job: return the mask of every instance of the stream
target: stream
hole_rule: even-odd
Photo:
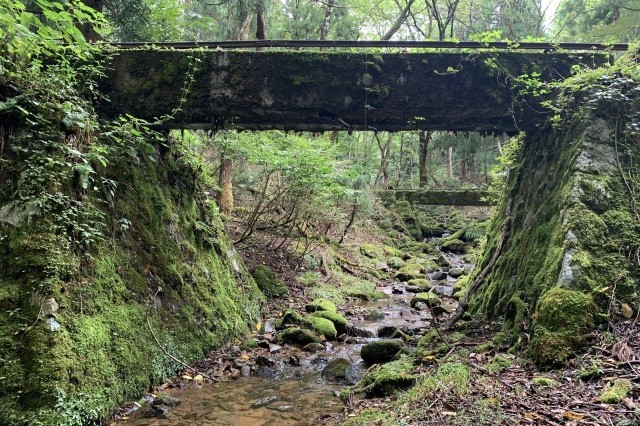
[[[322,371],[329,362],[338,358],[347,359],[352,366],[347,376],[354,382],[361,378],[368,368],[359,356],[363,345],[380,337],[388,337],[396,328],[409,335],[421,335],[433,327],[430,311],[411,309],[410,302],[413,295],[406,283],[393,283],[389,280],[380,290],[386,294],[386,298],[373,301],[350,301],[340,309],[350,322],[350,336],[344,342],[325,342],[322,350],[313,353],[288,345],[266,345],[253,354],[257,370],[233,380],[223,381],[219,383],[198,385],[191,383],[181,388],[166,389],[163,393],[180,399],[180,403],[171,410],[171,416],[166,419],[148,417],[148,410],[142,409],[122,420],[119,424],[135,426],[176,425],[233,426],[288,425],[315,425],[325,421],[329,423],[343,411],[344,405],[337,395],[346,383],[333,383],[322,377]],[[449,276],[444,280],[435,282],[434,292],[443,296],[444,306],[451,310],[455,310],[456,302],[449,297],[456,279]],[[458,255],[446,254],[452,266],[469,268]],[[265,325],[268,333],[274,320],[268,320]]]

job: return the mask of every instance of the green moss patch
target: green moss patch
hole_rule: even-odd
[[[337,312],[336,304],[327,299],[320,298],[316,299],[305,305],[305,310],[310,313],[318,311],[324,311]]]
[[[613,383],[608,386],[604,392],[600,395],[598,399],[603,403],[608,404],[617,404],[621,402],[633,388],[633,384],[629,380],[625,379],[616,379]]]
[[[338,312],[328,311],[317,311],[310,314],[310,317],[318,317],[326,319],[332,322],[334,325],[338,334],[342,334],[346,332],[347,327],[348,323],[345,317]]]
[[[335,326],[333,322],[328,319],[316,316],[310,316],[304,319],[304,326],[312,330],[316,333],[325,337],[330,340],[334,340],[337,336],[337,331]]]
[[[288,294],[288,288],[281,279],[280,281],[267,265],[258,265],[253,272],[253,277],[258,287],[267,298],[275,298],[285,296]]]
[[[413,372],[414,368],[412,363],[408,357],[402,356],[399,360],[380,365],[372,370],[356,385],[341,392],[341,396],[346,396],[350,394],[356,394],[363,393],[370,397],[381,397],[390,395],[399,390],[406,389],[412,386],[417,380],[419,376]]]

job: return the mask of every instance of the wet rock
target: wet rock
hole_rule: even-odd
[[[316,334],[309,330],[303,329],[296,327],[292,327],[280,332],[276,336],[276,342],[283,343],[305,345],[311,343],[320,343],[321,340]]]
[[[404,294],[404,289],[402,287],[395,285],[393,286],[392,287],[392,294]]]
[[[260,399],[251,404],[251,408],[255,409],[265,407],[279,400],[279,397],[275,395],[271,395],[273,396],[268,396]]]
[[[268,407],[269,409],[276,410],[282,412],[290,412],[293,410],[293,406],[291,405],[281,405],[273,407]]]
[[[442,301],[436,294],[429,292],[425,292],[423,293],[417,293],[412,299],[410,303],[412,307],[416,308],[416,303],[422,303],[426,304],[429,308],[433,308],[434,306],[438,306],[442,305]]]
[[[160,404],[152,406],[150,410],[145,413],[144,417],[152,417],[162,419],[169,419],[172,415],[171,411],[171,407],[164,404]]]
[[[300,358],[295,355],[291,355],[287,358],[286,362],[291,365],[294,366],[299,366],[301,365],[301,361]]]
[[[449,314],[451,313],[450,309],[445,306],[441,305],[442,306],[435,306],[431,308],[431,314],[435,317],[437,317],[441,315],[446,313]]]
[[[260,355],[255,358],[255,364],[258,366],[265,366],[272,367],[276,365],[275,361],[272,357],[268,357],[263,355]]]
[[[366,313],[364,317],[366,321],[378,321],[383,320],[385,316],[384,312],[378,310],[374,310]]]
[[[453,287],[448,285],[435,285],[430,291],[434,293],[441,296],[451,296],[453,289]]]
[[[362,359],[368,364],[383,363],[388,362],[394,359],[404,347],[403,341],[399,339],[383,339],[371,342],[362,347],[360,354]]]
[[[243,365],[241,369],[241,375],[244,377],[248,377],[250,376],[251,368],[249,365]]]
[[[416,310],[421,311],[425,311],[429,308],[428,307],[425,303],[421,302],[416,302],[413,306]]]
[[[343,358],[338,358],[329,362],[324,368],[321,373],[322,377],[329,381],[346,381],[347,377],[347,370],[351,367],[351,363],[347,359]]]
[[[387,325],[380,327],[377,331],[378,337],[383,338],[401,338],[406,337],[400,327],[393,326]]]
[[[347,332],[350,336],[357,337],[371,338],[375,336],[373,331],[358,327],[354,326],[349,326]]]
[[[448,240],[443,242],[440,248],[444,251],[455,253],[462,253],[466,252],[467,248],[466,244],[462,241],[458,239]]]
[[[398,269],[402,268],[405,264],[404,260],[399,257],[392,257],[387,260],[387,262],[388,266],[394,269]]]
[[[439,272],[435,272],[430,275],[430,279],[435,281],[439,281],[446,280],[447,278],[448,273],[441,271],[437,271]]]
[[[366,342],[366,339],[361,337],[347,337],[344,342],[347,344],[362,344]]]
[[[313,353],[323,351],[325,348],[323,344],[319,343],[309,343],[303,347],[304,350]]]
[[[464,270],[461,268],[453,268],[449,270],[448,275],[454,278],[457,278],[463,275],[464,274]]]
[[[409,293],[417,293],[424,292],[425,289],[419,286],[413,285],[408,285],[405,287],[405,291]]]
[[[402,309],[400,312],[400,316],[405,319],[409,320],[414,318],[416,316],[408,309]]]
[[[276,374],[275,370],[269,367],[265,366],[260,366],[256,371],[256,376],[264,378],[275,378]]]
[[[164,405],[170,407],[174,407],[180,404],[181,400],[178,398],[168,395],[159,395],[153,400],[152,404],[153,406],[157,406]]]

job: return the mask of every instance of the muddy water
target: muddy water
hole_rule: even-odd
[[[312,354],[297,349],[284,355],[272,354],[277,360],[277,365],[273,367],[274,376],[266,378],[253,376],[216,384],[194,385],[178,390],[169,390],[170,395],[180,398],[181,402],[173,411],[170,419],[145,418],[143,412],[138,412],[122,423],[131,426],[173,425],[232,426],[292,425],[298,426],[319,424],[322,420],[339,414],[344,406],[336,394],[345,385],[328,382],[321,377],[321,371],[331,359],[345,358],[352,363],[355,376],[363,376],[367,366],[362,363],[359,355],[361,347],[376,337],[349,338],[349,343],[326,343],[324,352]],[[417,311],[411,308],[409,302],[414,295],[405,291],[401,284],[380,288],[388,296],[384,300],[353,302],[345,309],[350,323],[361,331],[360,336],[366,335],[368,331],[373,337],[382,326],[398,327],[408,334],[422,334],[432,327],[432,318],[428,311]],[[442,294],[450,293],[452,284],[456,281],[450,278],[439,283]],[[452,308],[452,301],[445,299],[445,304]],[[299,361],[291,362],[291,354]]]

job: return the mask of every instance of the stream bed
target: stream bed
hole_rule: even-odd
[[[196,385],[192,381],[182,387],[168,388],[163,393],[179,399],[180,403],[171,409],[171,415],[165,419],[152,416],[146,406],[124,418],[118,424],[137,426],[174,425],[231,426],[288,425],[313,425],[332,422],[345,408],[337,393],[348,384],[353,384],[365,374],[368,367],[359,356],[363,345],[380,337],[392,337],[394,328],[408,335],[422,335],[433,327],[433,319],[429,310],[416,310],[409,305],[413,294],[405,283],[387,282],[380,290],[385,293],[386,298],[373,301],[351,301],[341,308],[350,323],[349,337],[341,342],[324,342],[317,352],[310,352],[294,346],[267,344],[265,339],[263,349],[256,349],[250,356],[255,360],[251,372],[246,371],[235,379],[213,384]],[[329,362],[340,358],[347,359],[351,365],[348,375],[351,383],[336,383],[324,378],[322,372]],[[449,298],[455,279],[448,277],[435,283],[433,291],[444,297],[444,305],[450,310],[455,309],[456,302]],[[273,319],[266,322],[267,335],[272,328]],[[457,256],[452,256],[452,263],[461,263]]]

